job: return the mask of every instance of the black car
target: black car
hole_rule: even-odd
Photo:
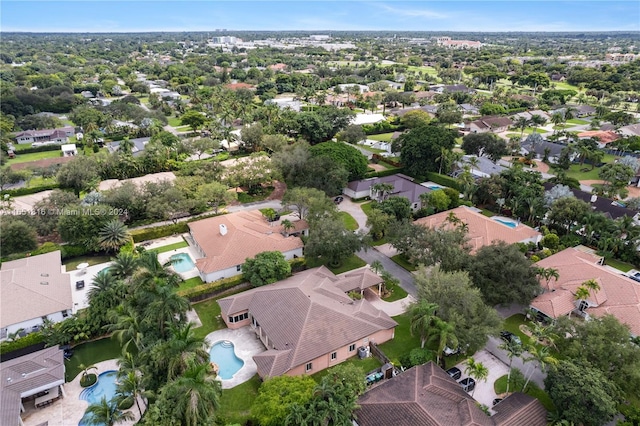
[[[517,344],[521,344],[521,340],[520,337],[508,331],[503,331],[499,334],[503,340],[507,342],[512,342],[512,341]]]
[[[456,367],[453,367],[445,371],[449,374],[450,377],[457,381],[461,377],[462,373],[460,369]]]
[[[338,196],[334,198],[334,202],[335,204],[339,204],[345,199],[342,196]]]
[[[476,383],[474,379],[469,377],[458,382],[462,387],[464,391],[469,392],[473,391],[475,387]]]
[[[492,406],[494,406],[503,400],[503,398],[495,398],[492,403]]]

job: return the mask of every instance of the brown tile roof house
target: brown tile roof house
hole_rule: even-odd
[[[607,144],[615,141],[621,138],[616,132],[612,131],[607,131],[595,130],[593,131],[585,131],[577,134],[578,138],[595,138],[602,144]]]
[[[0,414],[0,424],[4,426],[17,426],[22,424],[20,418],[21,400],[46,390],[65,384],[65,368],[63,358],[63,351],[56,347],[52,347],[1,363]]]
[[[455,226],[447,220],[450,214],[452,213],[465,224],[467,224],[468,230],[469,243],[472,247],[472,254],[480,248],[486,245],[490,245],[493,241],[503,241],[509,244],[532,241],[537,242],[541,239],[541,234],[532,228],[523,224],[519,224],[513,228],[497,221],[469,208],[464,206],[461,206],[454,209],[418,219],[414,223],[433,228],[438,228],[444,224],[446,229]]]
[[[527,395],[517,393],[513,394],[494,407],[497,412],[493,417],[489,417],[476,405],[476,401],[467,394],[458,383],[432,361],[410,369],[370,390],[360,397],[358,403],[361,407],[355,412],[357,425],[362,426],[485,426],[525,426],[545,426],[547,413],[539,401]]]
[[[239,82],[241,83],[231,83],[224,86],[227,88],[232,90],[245,89],[254,90],[257,88],[253,85],[249,84]]]
[[[302,240],[296,236],[290,236],[286,237],[281,233],[282,227],[273,222],[268,222],[258,210],[232,213],[189,223],[190,232],[197,249],[203,257],[196,260],[196,266],[202,275],[235,267],[244,263],[246,258],[251,258],[262,252],[269,251],[279,251],[285,253],[298,250],[300,256],[303,245]],[[296,224],[296,231],[308,228],[303,220]]]
[[[352,300],[346,292],[373,286],[381,282],[381,278],[366,268],[337,276],[324,267],[303,271],[277,283],[257,288],[218,300],[222,317],[230,328],[238,328],[250,324],[268,350],[254,357],[259,375],[264,378],[286,374],[295,375],[319,371],[355,355],[357,346],[367,345],[370,340],[380,344],[392,338],[397,323],[385,313],[364,300]]]
[[[557,269],[559,273],[559,278],[557,282],[551,281],[552,291],[548,291],[537,297],[531,302],[531,306],[551,318],[556,318],[573,312],[580,313],[580,307],[587,316],[602,316],[608,314],[615,316],[619,321],[630,326],[632,335],[640,336],[640,284],[632,279],[599,264],[601,257],[596,255],[584,252],[575,248],[568,248],[536,263],[540,267]],[[586,280],[595,279],[600,286],[600,290],[592,293],[587,302],[589,306],[580,306],[575,297],[576,290]],[[542,281],[541,285],[546,287],[546,282]]]
[[[370,188],[375,184],[384,183],[393,185],[393,189],[388,197],[400,196],[405,197],[417,208],[421,204],[420,195],[424,193],[428,193],[432,190],[415,182],[413,178],[402,174],[395,174],[389,176],[370,178],[349,182],[346,188],[342,192],[352,198],[361,198],[371,196]]]
[[[503,131],[513,124],[512,120],[508,117],[481,117],[480,119],[470,122],[469,127],[472,132],[478,132],[489,131],[498,132]]]
[[[59,250],[58,251],[2,263],[0,270],[0,324],[3,339],[7,332],[15,332],[16,327],[26,329],[27,325],[31,326],[42,323],[42,317],[48,317],[55,321],[61,321],[63,312],[68,313],[73,307],[69,274],[62,272],[61,254]]]

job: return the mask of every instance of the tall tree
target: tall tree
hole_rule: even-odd
[[[257,254],[254,258],[248,258],[242,266],[242,271],[244,278],[250,282],[252,286],[257,287],[273,283],[284,279],[291,274],[291,266],[282,253],[275,251],[269,251]]]
[[[436,304],[427,302],[422,299],[411,304],[408,311],[410,318],[410,331],[412,335],[416,334],[420,336],[421,344],[421,348],[423,348],[429,336],[434,321],[435,313],[438,307]]]
[[[131,237],[127,231],[127,227],[119,219],[113,219],[105,224],[99,231],[99,244],[101,248],[108,252],[114,252],[118,250],[129,241]]]
[[[88,419],[85,420],[88,425],[101,426],[99,425],[113,426],[119,423],[132,420],[134,419],[133,415],[129,412],[123,412],[118,406],[118,402],[114,399],[108,401],[104,395],[100,401],[101,402],[94,403],[89,406],[86,411],[88,415]]]
[[[436,160],[441,154],[443,148],[448,150],[452,150],[455,144],[455,135],[450,131],[441,127],[428,125],[424,125],[410,130],[410,131],[401,135],[398,141],[401,147],[401,160],[411,175],[420,175],[430,171],[437,171],[439,168],[439,164]]]

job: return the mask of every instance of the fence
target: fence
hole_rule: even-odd
[[[374,356],[381,361],[383,365],[391,362],[390,360],[378,346],[375,342],[370,342],[370,349],[373,356]]]

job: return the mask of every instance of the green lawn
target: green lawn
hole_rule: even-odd
[[[599,176],[600,168],[595,168],[591,171],[591,165],[585,164],[581,166],[580,164],[572,164],[567,172],[567,176],[579,180],[594,180],[601,179]]]
[[[493,212],[486,209],[482,209],[482,215],[486,216],[487,217],[492,217],[496,215],[497,214]]]
[[[226,328],[224,321],[220,318],[221,311],[216,299],[211,299],[191,305],[197,313],[202,323],[202,326],[194,329],[194,335],[197,337],[205,337],[213,331]]]
[[[339,212],[339,215],[345,226],[348,230],[353,231],[358,230],[359,226],[357,222],[349,213],[345,212]]]
[[[391,260],[408,271],[412,272],[417,270],[416,266],[412,265],[406,258],[403,254],[399,254],[392,257],[391,256]]]
[[[178,127],[182,125],[181,120],[180,118],[171,116],[173,117],[168,117],[168,124],[173,127]]]
[[[393,134],[393,132],[389,132],[391,133],[385,133],[374,135],[368,135],[367,138],[368,139],[386,142],[390,142]]]
[[[399,324],[395,329],[394,339],[379,345],[380,348],[391,361],[396,365],[400,365],[399,358],[414,349],[420,346],[420,338],[417,336],[411,336],[410,329],[410,318],[406,313],[392,318]]]
[[[111,257],[104,255],[98,255],[94,256],[84,256],[67,259],[63,261],[63,265],[65,265],[67,271],[71,271],[77,269],[77,266],[81,263],[87,263],[91,266],[111,261]]]
[[[579,119],[574,119],[576,118],[568,120],[567,119],[567,123],[573,124],[576,125],[584,125],[589,124],[589,122],[585,120]]]
[[[613,259],[606,259],[605,264],[615,268],[623,272],[627,272],[630,270],[635,268],[635,266],[631,264],[619,260]]]
[[[258,390],[262,382],[257,374],[248,381],[238,385],[230,389],[223,389],[220,401],[219,417],[225,421],[225,424],[244,424],[250,419],[250,408],[258,394]]]
[[[379,240],[376,240],[372,241],[372,245],[375,246],[379,246],[387,243],[388,242],[385,236]]]
[[[118,358],[122,354],[120,343],[115,339],[109,337],[98,340],[81,344],[73,348],[74,354],[69,361],[65,361],[65,379],[67,382],[71,381],[82,371],[78,367],[81,363],[88,366],[103,361]],[[98,374],[103,371],[97,371]]]
[[[326,266],[335,274],[339,274],[365,266],[366,262],[354,254],[354,255],[344,259],[339,267],[335,268],[328,265],[320,259],[314,259],[308,258],[306,262],[308,267],[311,268],[318,267],[322,265]]]
[[[60,149],[55,151],[48,151],[32,153],[24,154],[17,154],[15,158],[8,159],[6,163],[7,165],[18,164],[40,160],[44,159],[53,158],[57,158],[61,157],[61,153]]]
[[[370,215],[370,213],[373,207],[372,202],[369,202],[365,203],[360,205],[360,206],[363,211],[367,216],[368,218]]]
[[[391,295],[383,299],[384,301],[389,302],[393,302],[399,300],[404,299],[408,294],[403,288],[398,285],[395,285],[391,294]]]
[[[269,187],[264,189],[264,191],[258,194],[252,195],[245,192],[237,192],[238,201],[243,204],[248,203],[259,201],[263,201],[265,199],[273,192],[274,188],[273,187]]]
[[[178,286],[178,291],[190,289],[202,284],[203,284],[203,282],[200,277],[194,277],[189,279],[188,279],[181,283],[179,287]]]
[[[525,393],[539,400],[546,409],[550,412],[555,412],[556,409],[551,399],[547,393],[543,390],[538,387],[534,382],[530,382],[527,386],[526,392]],[[494,389],[497,395],[505,393],[506,389],[507,381],[507,374],[497,379],[494,384]],[[510,392],[515,387],[520,391],[523,384],[520,386],[514,386],[513,383],[510,387]]]
[[[152,251],[158,253],[158,254],[163,253],[181,248],[188,247],[188,246],[187,242],[183,240],[184,241],[180,242],[160,247],[150,250],[148,251]]]
[[[560,90],[573,90],[577,92],[581,91],[578,87],[565,82],[554,82],[551,84],[555,85],[555,89]]]
[[[437,76],[438,73],[436,69],[432,67],[428,66],[408,66],[408,71],[410,72],[414,72],[418,73],[422,72],[424,74],[432,76]]]
[[[532,343],[532,339],[520,331],[520,326],[526,322],[525,316],[522,314],[516,314],[509,317],[505,320],[503,325],[504,329],[519,336],[521,339],[524,346],[528,345]]]

